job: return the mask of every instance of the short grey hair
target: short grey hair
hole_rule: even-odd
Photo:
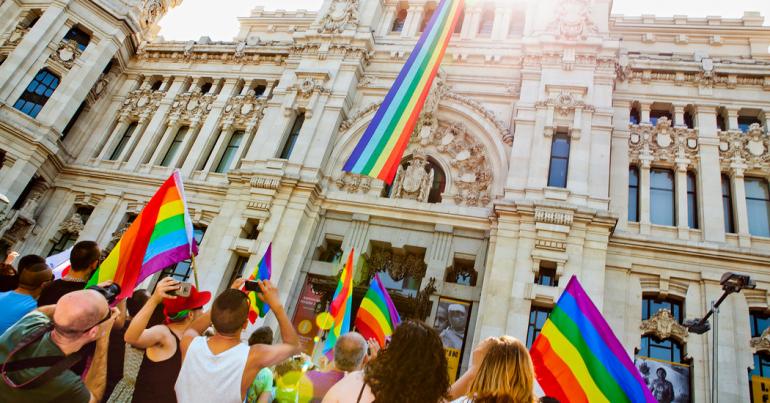
[[[337,341],[334,347],[334,366],[339,370],[348,372],[360,369],[367,351],[368,347],[367,343],[363,336],[355,332],[350,332],[341,336]]]

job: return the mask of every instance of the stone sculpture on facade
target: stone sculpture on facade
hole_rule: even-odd
[[[355,27],[358,23],[358,0],[333,0],[324,16],[320,19],[319,24],[318,33],[333,34],[337,34],[342,32],[346,29]]]
[[[693,164],[698,160],[698,135],[696,130],[683,127],[671,127],[671,120],[666,117],[660,117],[654,126],[648,124],[632,125],[629,140],[629,149],[631,160],[636,161],[665,161],[670,163]]]
[[[558,8],[556,17],[552,23],[547,27],[549,32],[559,35],[559,39],[572,40],[586,39],[589,35],[598,33],[598,29],[591,16],[590,5],[590,0],[568,0],[560,3]]]
[[[760,169],[765,170],[770,169],[770,137],[765,131],[763,127],[758,124],[754,123],[749,128],[746,133],[737,130],[723,131],[719,133],[719,141],[720,158],[721,164],[724,168],[728,168],[732,165],[741,166],[745,166],[745,169]]]
[[[661,309],[654,315],[648,319],[643,321],[639,328],[642,332],[642,336],[651,335],[658,339],[662,340],[670,338],[680,343],[685,343],[689,333],[687,328],[677,322],[670,310],[666,309]]]
[[[411,199],[427,203],[435,173],[434,169],[430,166],[426,155],[418,151],[407,163],[407,167],[399,166],[393,185],[391,196],[393,198]]]

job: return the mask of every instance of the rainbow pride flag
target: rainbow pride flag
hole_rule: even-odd
[[[342,272],[330,306],[329,312],[333,320],[332,326],[329,330],[322,353],[326,354],[332,350],[338,338],[342,335],[350,331],[350,321],[352,306],[353,282],[353,266],[354,250],[351,249],[345,266]]]
[[[656,402],[630,358],[607,323],[586,293],[575,276],[573,276],[552,311],[541,332],[535,340],[530,351],[534,365],[537,379],[545,394],[555,398],[562,402]]]
[[[343,168],[344,171],[378,178],[389,184],[392,182],[416,124],[437,71],[464,5],[464,0],[442,0],[434,11],[431,19],[368,127]]]
[[[271,253],[272,243],[270,243],[265,253],[262,257],[257,266],[247,280],[249,281],[260,280],[270,280],[272,272]],[[264,317],[269,311],[269,306],[261,299],[257,295],[256,291],[247,292],[250,301],[249,314],[249,320],[253,325],[256,321],[257,317]]]
[[[362,301],[357,313],[355,321],[355,326],[358,332],[368,340],[372,338],[376,339],[380,346],[384,347],[387,336],[392,335],[395,329],[400,323],[400,317],[386,289],[382,283],[376,272],[370,283],[370,286]]]
[[[197,246],[193,237],[193,228],[186,204],[183,185],[179,171],[175,170],[169,178],[163,183],[99,267],[90,280],[88,286],[108,280],[112,280],[121,286],[121,293],[118,298],[123,299],[131,296],[136,285],[150,275],[168,266],[190,258],[193,254],[197,254]]]

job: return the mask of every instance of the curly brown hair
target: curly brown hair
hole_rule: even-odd
[[[408,320],[399,325],[392,336],[391,341],[365,369],[364,381],[370,387],[376,402],[428,403],[437,402],[446,396],[450,385],[445,354],[439,334],[424,322]]]

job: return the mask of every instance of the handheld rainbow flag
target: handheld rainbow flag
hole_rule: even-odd
[[[342,272],[330,306],[329,312],[334,321],[330,329],[324,345],[323,352],[325,354],[332,350],[338,338],[342,335],[350,331],[350,319],[352,307],[353,281],[353,264],[354,250],[351,249],[345,266]]]
[[[186,204],[183,185],[179,171],[175,170],[152,197],[91,278],[88,285],[92,285],[108,280],[112,280],[121,286],[121,292],[118,298],[123,299],[131,296],[137,283],[154,273],[168,266],[190,258],[197,253],[197,246],[193,237],[193,228]]]
[[[423,107],[433,81],[464,4],[464,0],[441,0],[408,59],[345,165],[343,171],[379,178],[389,184],[392,182],[400,162]]]
[[[381,347],[384,347],[387,336],[392,335],[395,329],[400,323],[400,317],[386,289],[382,283],[376,272],[370,283],[370,286],[362,301],[357,313],[355,321],[355,326],[358,332],[368,340],[372,338],[376,339]]]
[[[272,243],[270,243],[265,253],[251,275],[249,276],[248,281],[261,280],[270,280],[272,272],[271,253]],[[255,291],[248,292],[248,297],[250,301],[249,314],[249,320],[253,325],[256,321],[257,317],[264,317],[269,311],[269,306],[261,299],[257,295]]]
[[[531,348],[531,354],[538,382],[546,394],[563,402],[656,402],[641,377],[638,371],[605,320],[585,292],[576,277],[573,275]]]

